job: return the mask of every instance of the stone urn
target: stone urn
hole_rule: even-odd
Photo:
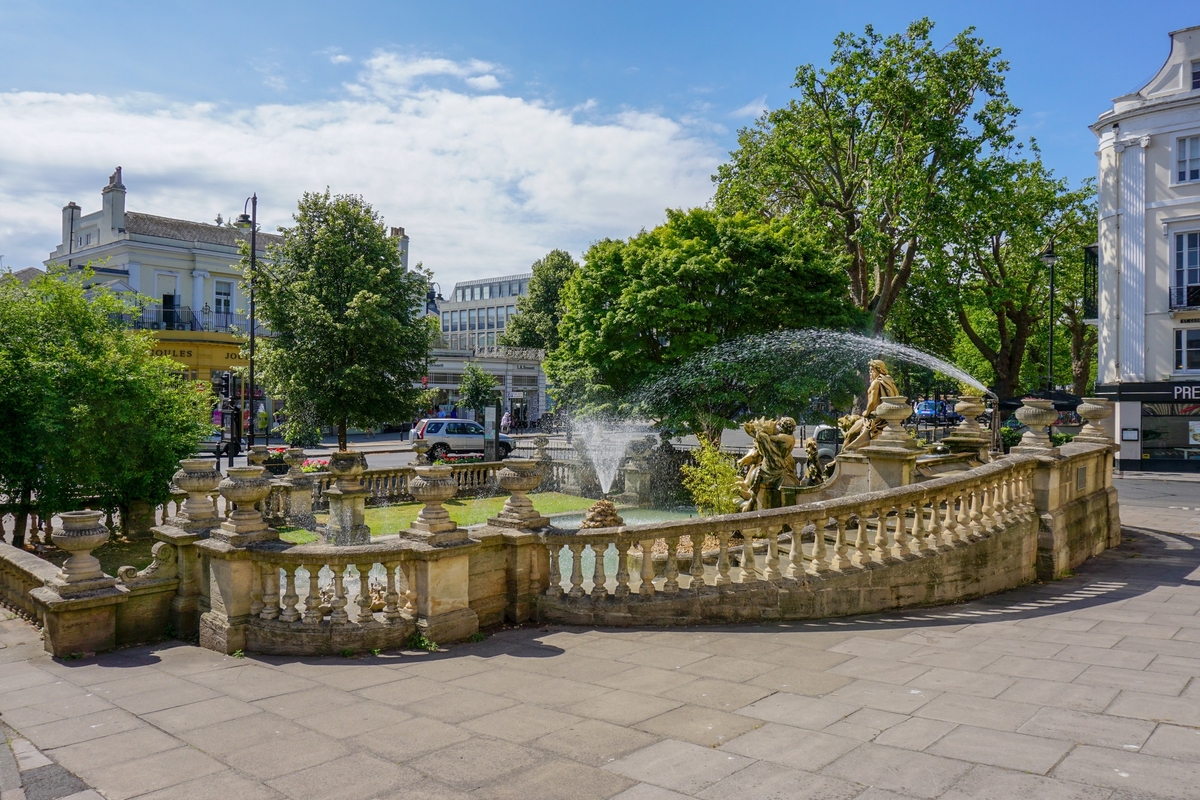
[[[413,465],[429,465],[429,460],[426,453],[431,449],[431,445],[427,440],[421,439],[416,439],[413,444],[413,450],[416,454]]]
[[[919,445],[903,430],[902,423],[913,413],[907,397],[901,396],[883,397],[874,412],[874,416],[885,421],[886,427],[870,445],[896,447],[907,449],[919,449]]]
[[[306,459],[305,451],[301,448],[293,447],[286,450],[283,457],[285,463],[289,469],[286,477],[291,478],[297,478],[305,476],[301,467]]]
[[[271,489],[271,481],[264,466],[227,467],[225,479],[218,486],[222,495],[234,508],[220,527],[212,532],[213,537],[237,543],[272,538],[261,511],[256,508],[267,496]]]
[[[1077,413],[1085,420],[1085,425],[1073,441],[1080,442],[1106,444],[1113,444],[1113,440],[1099,423],[1108,418],[1115,412],[1112,403],[1108,399],[1095,397],[1083,397],[1081,403],[1077,409]]]
[[[414,467],[415,476],[408,484],[409,493],[424,506],[411,526],[412,537],[426,541],[431,544],[446,544],[465,540],[465,531],[460,532],[442,504],[457,494],[457,483],[453,475],[453,468],[447,464]]]
[[[976,436],[985,436],[976,418],[983,414],[986,408],[983,397],[979,395],[965,394],[958,397],[954,407],[956,412],[964,417],[963,422],[959,424],[958,430],[967,435]]]
[[[538,487],[542,479],[542,465],[536,461],[529,459],[509,458],[504,461],[505,467],[498,474],[498,480],[501,487],[510,493],[501,512],[497,517],[489,519],[489,524],[497,526],[530,530],[548,526],[550,521],[535,510],[526,493]]]
[[[1058,412],[1053,406],[1053,401],[1048,399],[1026,398],[1022,400],[1022,406],[1016,410],[1016,417],[1029,428],[1022,437],[1019,445],[1022,449],[1029,448],[1040,450],[1051,449],[1051,444],[1049,439],[1048,426],[1058,419]]]
[[[361,477],[367,466],[365,455],[357,450],[336,450],[329,457],[328,469],[334,478],[334,486],[344,492],[359,490],[361,483]]]
[[[56,546],[70,554],[58,574],[57,586],[61,588],[74,587],[80,589],[111,585],[115,581],[103,573],[99,560],[90,553],[110,539],[110,531],[100,521],[104,513],[100,511],[85,510],[61,513],[62,525],[51,533],[51,539]]]
[[[266,445],[253,445],[247,454],[247,461],[248,465],[259,466],[263,465],[269,456],[269,452]]]
[[[184,522],[216,519],[216,509],[211,497],[212,492],[217,488],[223,476],[210,459],[182,459],[180,463],[181,469],[173,475],[172,483],[188,494],[183,503],[180,516]]]

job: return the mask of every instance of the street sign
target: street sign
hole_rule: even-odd
[[[484,457],[485,461],[490,462],[498,460],[497,416],[497,407],[494,405],[490,405],[484,408]]]

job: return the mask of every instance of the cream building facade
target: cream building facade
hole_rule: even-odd
[[[1118,97],[1090,128],[1098,138],[1099,181],[1098,298],[1099,351],[1097,394],[1116,401],[1115,427],[1122,446],[1120,461],[1123,469],[1200,470],[1200,26],[1172,32],[1169,57],[1155,76],[1136,92]]]

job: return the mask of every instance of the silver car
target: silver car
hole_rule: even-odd
[[[430,442],[428,457],[432,460],[437,460],[448,453],[475,452],[484,453],[484,429],[482,425],[471,420],[455,419],[427,419],[419,421],[415,428],[416,438]],[[499,434],[499,458],[506,458],[515,446],[513,440],[505,434]]]

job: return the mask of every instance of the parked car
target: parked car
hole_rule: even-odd
[[[828,466],[843,448],[845,438],[844,432],[838,427],[827,425],[819,425],[814,429],[813,438],[817,441],[818,458],[823,468]]]
[[[415,428],[415,438],[432,443],[427,455],[432,461],[452,452],[484,452],[484,429],[482,425],[471,420],[453,419],[422,419]],[[506,458],[515,446],[513,440],[505,434],[499,434],[499,458]]]
[[[925,400],[918,402],[914,413],[915,421],[919,423],[934,424],[956,424],[962,421],[963,417],[954,410],[953,405],[944,400]]]

